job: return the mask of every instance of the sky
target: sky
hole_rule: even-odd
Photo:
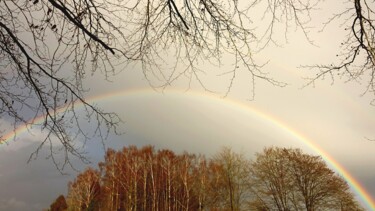
[[[372,154],[375,150],[375,142],[366,139],[375,139],[375,107],[370,105],[371,95],[362,96],[363,86],[359,83],[336,79],[333,85],[330,80],[320,81],[313,87],[302,87],[308,82],[302,78],[312,75],[311,71],[298,66],[335,61],[343,30],[334,25],[322,32],[318,32],[322,22],[328,18],[338,3],[331,1],[325,3],[320,12],[314,15],[314,25],[318,27],[310,32],[316,46],[309,44],[299,30],[289,34],[288,42],[281,41],[282,47],[270,46],[255,56],[260,61],[270,61],[263,69],[276,78],[289,84],[285,88],[276,87],[260,81],[256,82],[255,98],[249,101],[251,85],[245,73],[239,75],[229,95],[223,98],[228,82],[219,76],[210,75],[204,78],[205,84],[217,93],[209,93],[193,83],[188,91],[186,81],[178,81],[162,93],[152,90],[137,66],[131,67],[110,78],[111,82],[103,80],[104,76],[96,74],[84,82],[90,90],[87,94],[87,99],[96,99],[95,103],[106,111],[116,112],[124,121],[120,128],[123,134],[119,136],[110,136],[106,143],[108,147],[120,149],[124,146],[135,145],[140,146],[153,145],[157,148],[167,148],[180,152],[202,153],[212,155],[224,146],[229,146],[238,152],[244,153],[251,158],[255,152],[259,152],[265,147],[273,146],[284,147],[297,147],[308,153],[319,155],[323,152],[340,165],[367,190],[375,200],[375,158]],[[40,210],[49,206],[59,194],[66,194],[68,181],[72,180],[78,172],[68,169],[65,176],[57,171],[50,159],[45,159],[43,152],[36,159],[27,164],[28,157],[37,147],[39,138],[44,134],[38,130],[33,130],[29,133],[20,133],[15,141],[10,141],[8,145],[0,145],[0,210]],[[88,156],[94,165],[103,158],[104,153],[101,145],[94,141],[87,146]],[[76,160],[76,167],[81,170],[88,166]]]

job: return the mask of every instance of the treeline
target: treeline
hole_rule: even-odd
[[[68,184],[68,193],[66,197],[61,195],[50,205],[50,210],[67,210],[71,211],[92,210],[110,211],[115,210],[148,210],[152,211],[193,210],[277,210],[285,211],[294,210],[305,210],[309,211],[322,210],[363,210],[355,200],[346,182],[339,176],[329,169],[321,157],[304,154],[300,149],[274,148],[267,148],[262,152],[257,154],[254,161],[249,160],[242,154],[235,153],[230,148],[224,148],[209,160],[203,155],[199,155],[188,153],[177,154],[170,150],[155,150],[151,145],[139,149],[133,146],[123,148],[120,152],[109,149],[106,153],[104,162],[99,163],[99,169],[89,168],[77,176],[75,180]]]

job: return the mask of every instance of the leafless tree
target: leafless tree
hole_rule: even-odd
[[[299,149],[292,149],[271,147],[256,155],[256,160],[252,163],[251,170],[253,189],[255,200],[250,203],[253,210],[346,210],[363,210],[355,200],[345,180],[330,170],[320,156],[314,156],[305,154]]]
[[[166,149],[155,151],[153,147],[147,146],[140,149],[130,145],[117,152],[111,149],[107,151],[105,161],[99,164],[100,171],[89,168],[79,175],[68,186],[67,202],[68,210],[85,210],[89,208],[93,210],[223,210],[304,210],[308,211],[319,210],[348,210],[359,211],[363,210],[354,197],[345,181],[331,170],[327,166],[319,156],[314,156],[302,153],[300,149],[268,148],[256,155],[256,160],[253,162],[245,158],[244,154],[235,153],[229,148],[224,148],[208,160],[204,157],[185,152],[178,154]]]
[[[25,125],[29,128],[38,124],[47,133],[38,148],[32,156],[37,154],[42,146],[46,145],[51,147],[51,156],[59,168],[63,168],[70,161],[69,157],[73,155],[85,160],[79,145],[75,140],[80,140],[84,142],[93,136],[97,136],[104,140],[109,132],[116,132],[116,127],[120,120],[115,114],[104,112],[89,102],[85,101],[84,94],[85,90],[81,83],[87,72],[99,70],[108,75],[113,69],[111,60],[116,58],[116,53],[120,56],[122,52],[115,47],[119,47],[118,40],[122,33],[119,27],[113,25],[111,21],[117,17],[108,17],[111,12],[111,4],[106,2],[82,1],[62,1],[56,0],[41,1],[37,0],[29,1],[15,0],[15,1],[0,1],[0,97],[0,114],[2,119],[12,123],[15,132],[17,127]],[[54,158],[56,151],[53,139],[58,139],[63,146],[56,150],[62,150],[66,160],[60,165]],[[91,135],[81,127],[83,121],[91,121],[93,129]],[[83,112],[78,112],[78,107],[83,107]]]
[[[91,168],[85,169],[85,171],[78,175],[76,179],[68,184],[69,190],[69,194],[67,197],[68,204],[72,207],[74,211],[89,210],[101,210],[95,207],[99,207],[98,202],[102,196],[100,182],[100,172]]]
[[[308,66],[319,71],[314,77],[310,78],[308,85],[313,85],[319,79],[323,79],[328,76],[334,81],[337,78],[342,78],[348,81],[356,81],[356,82],[365,84],[365,90],[363,94],[370,93],[375,94],[375,17],[375,1],[371,0],[348,0],[344,11],[336,14],[325,23],[325,27],[328,27],[334,23],[342,21],[341,26],[347,33],[346,38],[341,43],[341,52],[336,55],[339,58],[334,63],[326,65],[322,65]]]
[[[87,140],[97,136],[104,140],[110,132],[116,132],[120,120],[116,114],[104,112],[93,104],[85,100],[86,89],[83,84],[84,78],[98,70],[107,77],[119,70],[118,65],[126,66],[130,64],[141,65],[144,76],[152,87],[162,89],[171,85],[180,79],[186,79],[189,83],[196,81],[206,90],[210,90],[202,79],[207,70],[202,69],[201,63],[205,62],[220,67],[223,56],[231,56],[230,69],[220,74],[228,79],[227,95],[231,90],[232,86],[240,72],[246,72],[253,88],[250,93],[254,93],[255,81],[262,80],[277,86],[286,85],[274,79],[262,70],[262,65],[254,61],[254,53],[271,43],[275,43],[275,31],[283,28],[286,35],[290,27],[296,27],[303,31],[308,39],[308,29],[307,24],[310,20],[310,12],[323,0],[305,0],[301,1],[277,0],[240,2],[236,0],[219,1],[215,0],[128,0],[38,0],[28,1],[18,0],[10,1],[2,0],[0,4],[0,115],[3,120],[12,124],[14,130],[25,123],[29,128],[36,125],[40,125],[47,134],[40,146],[51,146],[51,157],[55,155],[53,138],[61,141],[61,149],[66,158],[62,166],[68,163],[71,155],[85,159],[76,140]],[[338,66],[317,66],[321,72],[313,81],[327,74],[332,74],[336,71],[348,75],[353,79],[358,79],[368,70],[371,76],[368,90],[373,91],[374,31],[372,16],[373,11],[367,1],[354,0],[354,7],[333,18],[340,18],[346,15],[354,19],[346,42],[348,59],[343,59],[344,63]],[[92,131],[82,128],[82,121],[90,122]],[[263,23],[256,25],[251,21],[259,16]],[[362,67],[353,65],[356,60],[362,61]],[[82,105],[84,112],[78,112],[78,105]],[[43,118],[42,122],[31,120]],[[259,25],[263,30],[254,30]],[[4,129],[3,134],[7,133],[10,129]],[[364,60],[358,59],[365,54]]]
[[[245,158],[244,154],[240,154],[236,153],[231,149],[227,147],[224,147],[214,156],[212,160],[216,165],[216,171],[212,171],[218,174],[218,179],[213,182],[215,182],[214,189],[212,192],[216,199],[214,206],[216,206],[216,209],[229,210],[246,210],[245,205],[248,198],[250,194],[249,188],[250,162]]]

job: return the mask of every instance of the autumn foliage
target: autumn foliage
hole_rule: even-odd
[[[62,195],[61,195],[51,204],[50,208],[50,211],[63,211],[67,209],[68,207],[68,206],[66,202],[65,197]]]
[[[111,149],[106,152],[105,160],[99,164],[99,170],[89,168],[77,176],[75,180],[68,185],[69,190],[66,199],[68,208],[64,210],[76,211],[87,210],[158,210],[162,211],[181,210],[362,210],[353,197],[346,182],[327,167],[321,157],[304,154],[299,150],[280,148],[266,148],[263,152],[256,155],[256,160],[252,162],[242,154],[238,154],[226,147],[209,160],[205,156],[187,153],[177,154],[169,150],[155,150],[151,145],[139,149],[133,145],[116,152]]]

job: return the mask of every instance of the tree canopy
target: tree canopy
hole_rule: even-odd
[[[261,153],[257,154],[255,161],[251,164],[252,183],[252,187],[256,195],[256,200],[252,202],[253,210],[305,210],[309,211],[318,210],[361,210],[350,192],[348,184],[339,176],[329,169],[320,156],[314,156],[305,154],[299,149],[291,149],[272,147],[266,149]]]
[[[78,139],[88,139],[97,136],[104,140],[109,133],[116,133],[120,120],[116,114],[106,112],[85,100],[84,78],[97,71],[109,77],[124,66],[134,64],[141,66],[144,76],[152,87],[162,89],[171,85],[180,78],[198,82],[204,89],[209,90],[201,79],[206,72],[200,64],[204,62],[219,66],[223,55],[231,56],[232,64],[228,70],[219,74],[229,77],[226,96],[230,91],[238,73],[244,71],[248,73],[250,83],[254,89],[255,81],[262,80],[276,86],[286,85],[261,70],[263,65],[255,60],[254,54],[275,41],[275,29],[282,27],[287,34],[289,27],[297,27],[310,41],[308,24],[311,19],[310,13],[318,8],[322,0],[306,0],[300,1],[278,0],[265,1],[257,0],[242,2],[235,0],[218,1],[214,0],[135,0],[131,1],[115,0],[79,0],[75,1],[57,0],[35,0],[31,1],[15,0],[13,1],[0,1],[0,114],[2,119],[11,123],[14,129],[23,124],[29,126],[38,125],[48,132],[40,145],[53,145],[51,138],[57,138],[63,146],[63,151],[66,158],[72,155],[84,158],[74,142]],[[308,84],[314,84],[316,80],[330,76],[334,79],[338,77],[348,80],[363,81],[366,85],[366,92],[374,92],[375,59],[374,44],[375,29],[374,24],[374,1],[364,0],[348,0],[344,11],[332,15],[332,19],[327,21],[326,26],[333,24],[334,20],[339,19],[347,34],[338,53],[338,60],[330,64],[318,64],[307,67],[317,70],[317,75],[309,80]],[[82,120],[91,122],[93,131],[84,130],[81,124]],[[252,22],[253,16],[264,16],[263,21],[257,25]],[[77,107],[83,104],[85,114],[78,114]],[[36,117],[43,117],[43,122],[29,121]],[[263,31],[258,31],[253,28],[262,25]],[[51,150],[51,156],[56,155]],[[9,132],[12,128],[4,130]]]
[[[177,154],[170,150],[163,149],[157,150],[150,146],[139,148],[131,146],[124,148],[120,151],[108,150],[105,156],[105,160],[99,164],[99,170],[89,168],[78,175],[74,181],[69,183],[67,198],[68,210],[210,210],[342,210],[362,210],[345,181],[339,176],[327,167],[321,157],[304,154],[300,149],[274,148],[267,148],[261,153],[256,155],[256,161],[251,161],[242,154],[235,153],[229,148],[224,148],[211,158],[186,152]]]

